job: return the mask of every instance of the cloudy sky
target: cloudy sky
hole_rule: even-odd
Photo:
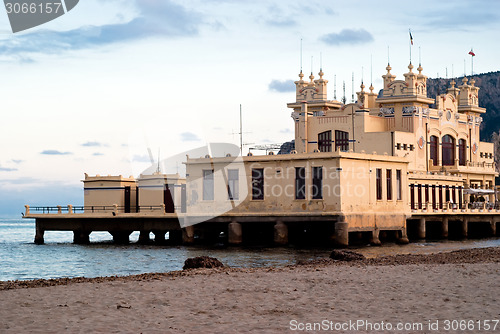
[[[239,104],[243,104],[244,142],[257,144],[280,143],[292,139],[292,120],[285,104],[294,100],[293,83],[300,69],[300,40],[303,39],[303,68],[306,73],[319,71],[321,58],[326,79],[330,80],[329,96],[333,98],[333,79],[336,74],[339,89],[346,80],[347,96],[351,97],[351,76],[354,71],[356,91],[363,75],[365,83],[373,82],[377,90],[381,88],[380,76],[385,73],[389,48],[393,73],[399,76],[406,71],[409,60],[409,27],[414,37],[413,62],[418,63],[419,46],[424,71],[429,77],[459,75],[471,71],[468,51],[473,47],[476,54],[474,68],[477,73],[499,70],[500,48],[497,42],[500,25],[500,2],[487,0],[442,2],[424,0],[419,2],[385,1],[383,6],[373,1],[187,0],[82,0],[72,11],[45,25],[15,34],[11,32],[6,12],[0,9],[0,76],[1,80],[0,163],[0,215],[19,214],[25,204],[39,205],[82,204],[82,173],[136,175],[148,166],[148,146],[163,158],[213,142],[239,143]],[[370,58],[374,68],[370,72]]]

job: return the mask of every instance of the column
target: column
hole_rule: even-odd
[[[421,217],[423,218],[420,218],[418,226],[418,238],[421,239],[425,239],[426,237],[426,221],[425,217]]]
[[[277,221],[277,222],[274,227],[274,243],[278,245],[284,245],[288,244],[288,226],[284,223],[281,221]]]
[[[74,238],[73,240],[75,244],[87,244],[90,242],[89,237],[90,233],[89,231],[79,230],[75,230],[74,232],[73,230]]]
[[[182,229],[182,242],[185,244],[193,244],[194,242],[194,227],[192,226],[187,226]]]
[[[372,237],[370,243],[371,245],[376,246],[381,246],[381,243],[379,238],[379,234],[380,230],[376,229],[375,228],[372,232]]]
[[[45,231],[42,226],[40,222],[37,221],[36,224],[36,233],[34,243],[39,245],[44,244],[44,233]],[[27,210],[29,210],[28,208]]]
[[[138,243],[143,244],[148,244],[150,241],[150,233],[151,232],[147,231],[142,230],[144,231],[140,231],[139,240],[138,238]]]
[[[232,245],[237,245],[241,244],[243,240],[242,237],[242,228],[241,224],[235,221],[232,221],[228,226],[228,243]]]
[[[468,229],[469,217],[465,216],[462,221],[461,226],[461,233],[462,237],[467,238],[468,234]]]
[[[119,244],[127,244],[130,242],[129,237],[132,232],[130,231],[115,231],[111,232],[111,231],[108,233],[112,234],[114,243]]]
[[[154,230],[152,231],[155,237],[154,239],[155,243],[160,244],[164,244],[165,242],[165,235],[167,231],[165,230]]]
[[[449,220],[447,216],[444,216],[442,220],[442,233],[441,237],[444,238],[448,238],[448,220]]]
[[[339,216],[338,220],[335,224],[335,245],[340,248],[342,248],[347,247],[349,243],[348,230],[348,224],[345,220],[345,216]]]

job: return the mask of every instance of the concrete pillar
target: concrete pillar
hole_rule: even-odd
[[[112,234],[114,243],[119,244],[127,244],[130,242],[129,237],[132,232],[130,231],[115,231],[109,233]]]
[[[278,245],[284,245],[288,244],[288,226],[284,223],[281,221],[279,221],[275,224],[274,229],[274,243]]]
[[[233,245],[237,245],[241,244],[243,240],[242,237],[242,228],[241,224],[235,221],[232,221],[228,226],[228,243]]]
[[[426,221],[425,217],[421,217],[423,218],[420,218],[418,226],[418,238],[421,239],[425,239],[426,237]]]
[[[172,245],[177,245],[182,244],[182,231],[180,230],[169,230],[169,244]]]
[[[347,247],[349,243],[348,224],[345,220],[345,216],[340,216],[338,221],[335,224],[335,246],[341,248]]]
[[[381,242],[379,238],[379,234],[380,230],[376,229],[375,228],[372,232],[372,237],[370,241],[370,244],[374,246],[381,246]]]
[[[496,223],[494,219],[495,218],[491,218],[490,223],[490,227],[492,234],[492,236],[496,236]]]
[[[88,244],[90,243],[89,236],[91,232],[82,230],[75,230],[74,232],[73,230],[74,238],[73,240],[75,244]]]
[[[185,244],[193,244],[194,242],[194,227],[192,226],[187,226],[182,229],[182,242]]]
[[[468,234],[468,227],[469,219],[468,217],[464,217],[461,223],[461,236],[465,238],[467,238]]]
[[[408,244],[409,242],[408,236],[407,235],[407,231],[406,226],[399,231],[398,239],[397,237],[397,243],[402,244]]]
[[[444,238],[448,238],[448,222],[449,220],[447,216],[444,216],[442,220],[442,232],[441,237]]]
[[[165,243],[165,235],[167,231],[165,230],[154,230],[152,231],[155,237],[154,240],[154,242],[158,244],[162,244]]]
[[[40,244],[38,245],[44,244],[44,233],[45,231],[39,222],[37,222],[36,224],[36,228],[35,241],[34,239],[35,244]]]
[[[146,231],[142,230],[144,231],[140,231],[139,240],[138,238],[138,243],[142,244],[146,244],[150,243],[150,231]]]

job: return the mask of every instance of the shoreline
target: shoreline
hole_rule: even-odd
[[[272,271],[288,271],[295,268],[306,267],[351,266],[391,266],[414,265],[466,264],[487,263],[500,263],[500,247],[487,247],[485,248],[474,248],[427,254],[402,254],[372,258],[366,258],[362,260],[350,261],[338,261],[327,258],[300,262],[298,264],[276,267],[243,268],[229,267],[206,269],[196,269],[180,270],[162,273],[146,273],[134,275],[120,276],[110,276],[89,278],[83,277],[4,281],[0,281],[0,291],[20,289],[28,289],[44,287],[62,286],[80,283],[100,283],[120,281],[124,282],[133,281],[144,281],[159,280],[167,278],[174,279],[180,277],[184,277],[196,275],[210,275],[224,273],[234,273],[238,272],[245,273]]]

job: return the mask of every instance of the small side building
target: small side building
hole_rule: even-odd
[[[138,202],[141,212],[162,210],[167,213],[182,212],[185,202],[185,189],[186,179],[181,177],[179,174],[171,174],[153,173],[155,174],[147,175],[141,174],[137,180],[138,188]]]
[[[136,212],[138,203],[137,198],[137,182],[133,176],[125,177],[121,175],[117,176],[113,176],[109,175],[105,176],[98,175],[94,176],[90,176],[85,173],[85,179],[81,181],[84,183],[84,205],[85,213],[100,212],[112,212],[114,209],[114,205],[118,205],[118,211],[126,213]]]

